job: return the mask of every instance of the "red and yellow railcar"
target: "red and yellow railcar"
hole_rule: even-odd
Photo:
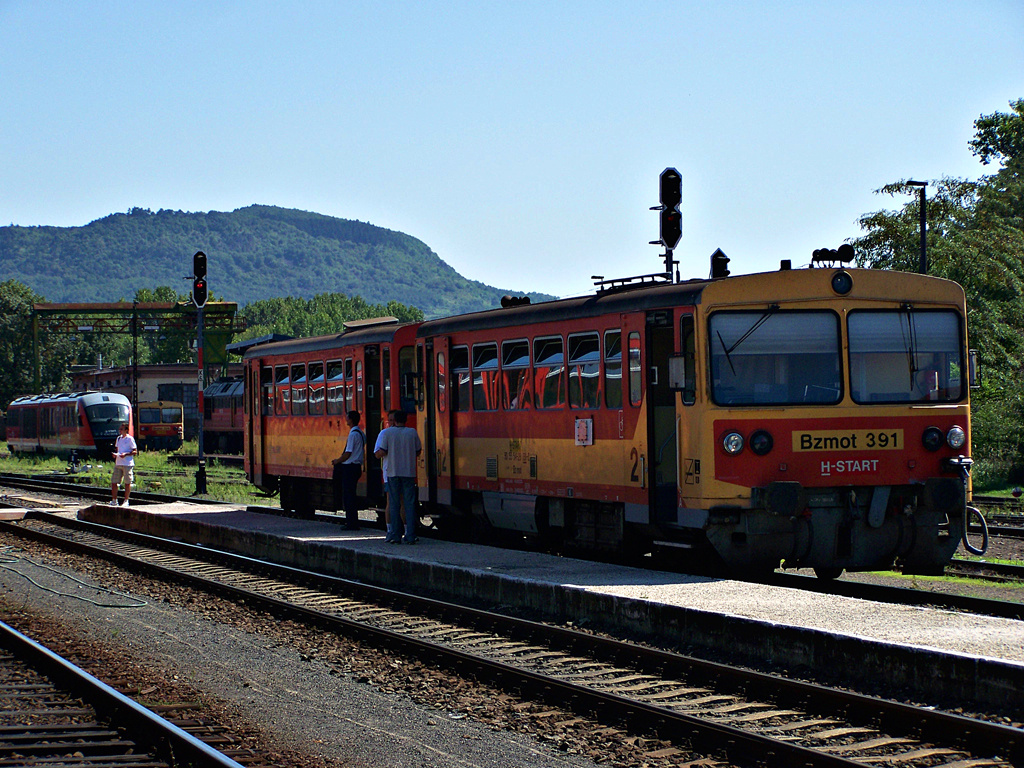
[[[770,570],[780,565],[815,568],[820,575],[888,567],[899,560],[908,574],[940,572],[961,541],[969,496],[970,434],[966,311],[963,290],[952,282],[921,275],[827,267],[672,283],[616,281],[589,297],[506,308],[425,322],[417,329],[418,425],[424,446],[419,482],[425,508],[450,524],[513,531],[590,550],[652,550],[687,563],[709,553],[733,570]]]
[[[345,416],[348,410],[359,410],[368,441],[366,466],[356,492],[364,505],[378,504],[383,494],[380,461],[373,456],[373,445],[391,410],[402,408],[415,417],[415,324],[400,324],[396,317],[349,322],[341,334],[255,345],[245,353],[245,469],[250,481],[267,492],[280,491],[282,508],[305,514],[336,508],[332,490],[332,460],[343,453],[348,431]]]
[[[142,450],[158,450],[173,451],[179,449],[183,443],[183,406],[181,402],[163,400],[138,403],[138,416],[139,424],[138,447]]]

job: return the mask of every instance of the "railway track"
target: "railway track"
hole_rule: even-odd
[[[187,732],[121,694],[7,625],[0,624],[0,766],[45,766],[51,768],[74,766],[78,768],[122,766],[129,768],[241,768],[241,764],[214,749]]]
[[[884,584],[837,580],[824,580],[794,573],[777,572],[753,581],[808,591],[903,605],[915,605],[974,613],[1012,619],[1024,620],[1024,603],[900,587]],[[109,490],[94,488],[47,478],[15,476],[0,473],[0,484],[21,489],[86,498],[104,502],[109,499]],[[183,500],[177,497],[159,494],[133,491],[132,502],[172,503]],[[279,508],[265,507],[249,507],[261,513],[281,515],[286,513]],[[318,515],[316,519],[328,522],[343,523],[345,518],[331,515]],[[961,575],[983,578],[983,574],[969,566],[964,566]],[[194,503],[215,505],[221,502],[194,497],[185,500]],[[433,535],[431,529],[424,529],[420,535]]]
[[[2,523],[4,530],[83,553],[106,558],[136,572],[187,583],[288,618],[300,620],[478,678],[505,689],[547,701],[582,718],[596,718],[603,732],[637,732],[667,740],[680,760],[711,760],[701,765],[728,764],[782,766],[833,766],[896,765],[958,768],[1009,767],[1024,762],[1024,730],[754,672],[562,628],[545,625],[172,542],[35,513],[20,524]]]
[[[1024,583],[1024,566],[980,560],[967,560],[954,558],[947,568],[947,573],[967,575],[987,580],[1003,582],[1019,582]]]

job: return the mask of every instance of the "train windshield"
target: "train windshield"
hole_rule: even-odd
[[[156,424],[160,423],[160,410],[156,408],[141,408],[139,411],[139,420],[141,424]]]
[[[128,422],[130,418],[130,409],[127,405],[114,403],[101,403],[87,406],[86,407],[86,412],[89,422],[93,424],[101,422]]]
[[[712,378],[712,398],[716,404],[725,405],[799,404],[803,403],[834,404],[842,398],[839,319],[832,311],[781,311],[774,305],[763,311],[720,311],[712,315],[709,322]]]
[[[960,401],[964,392],[961,322],[959,314],[953,311],[921,311],[908,306],[896,311],[854,311],[849,314],[848,325],[852,399],[860,403],[895,402]]]

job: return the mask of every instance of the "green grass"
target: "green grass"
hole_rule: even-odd
[[[936,576],[914,575],[905,575],[897,571],[871,572],[872,575],[892,578],[910,582],[910,586],[916,589],[927,589],[926,585],[932,583],[945,583],[968,587],[978,586],[978,580],[972,577],[949,575]],[[1024,590],[1024,583],[1014,582],[1005,582],[998,585],[1000,589],[1017,590]]]
[[[82,461],[82,471],[74,474],[67,473],[67,457],[9,454],[4,443],[0,443],[0,471],[15,474],[54,475],[99,487],[109,488],[114,459],[90,457]],[[183,497],[196,496],[195,466],[184,466],[170,461],[167,451],[145,451],[136,456],[134,489]],[[243,504],[255,504],[263,506],[280,506],[277,497],[268,498],[247,482],[242,467],[223,465],[207,461],[207,493],[200,498]],[[180,453],[197,455],[197,444],[193,441],[180,448]]]

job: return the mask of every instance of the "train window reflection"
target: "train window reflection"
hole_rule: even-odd
[[[338,415],[345,412],[344,376],[344,363],[340,360],[327,361],[326,377],[327,381],[327,397],[326,410],[329,415]]]
[[[323,363],[310,363],[308,369],[309,390],[308,399],[308,406],[310,415],[320,415],[324,413],[324,367]]]
[[[535,339],[534,345],[535,362],[534,367],[534,388],[537,408],[557,408],[565,405],[565,389],[564,385],[565,373],[563,342],[561,337]]]
[[[467,347],[456,347],[451,350],[450,373],[451,377],[451,407],[453,411],[469,411],[470,395],[469,352]]]
[[[721,405],[797,404],[803,403],[830,404],[838,403],[842,395],[840,364],[838,316],[831,312],[785,312],[773,307],[763,311],[724,311],[713,314],[709,322],[713,401]]]
[[[529,379],[530,353],[528,340],[503,341],[502,348],[502,406],[507,410],[512,410],[528,408],[530,404]]]
[[[960,401],[964,394],[961,317],[953,311],[922,311],[907,307],[891,311],[851,311],[848,318],[849,349],[852,399],[859,403],[890,402]]]
[[[473,398],[473,408],[478,411],[493,410],[497,409],[498,393],[498,364],[497,345],[493,343],[473,345],[473,380],[472,384]]]
[[[600,406],[599,386],[600,364],[601,357],[599,337],[597,333],[588,333],[568,336],[569,364],[568,385],[569,403],[571,408],[596,408]]]
[[[617,330],[606,331],[604,337],[605,342],[604,363],[605,391],[605,403],[608,408],[617,409],[622,408],[622,364],[621,331]]]

